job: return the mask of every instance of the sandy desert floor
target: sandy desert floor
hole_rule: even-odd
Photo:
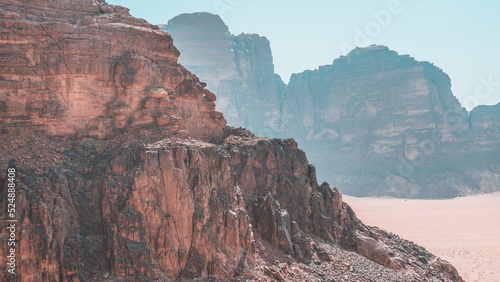
[[[465,281],[500,282],[500,193],[473,196],[448,200],[416,200],[369,198],[358,198],[343,196],[344,201],[351,206],[359,218],[366,224],[379,227],[388,231],[395,233],[424,247],[429,251],[453,264]]]

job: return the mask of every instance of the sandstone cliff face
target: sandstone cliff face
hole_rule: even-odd
[[[418,247],[377,229],[363,225],[342,199],[341,195],[326,184],[317,185],[314,167],[308,164],[304,154],[293,140],[261,139],[247,133],[231,130],[223,143],[215,144],[188,138],[170,138],[144,143],[144,139],[125,138],[105,140],[68,137],[30,137],[22,143],[15,138],[3,138],[6,143],[20,142],[19,147],[15,152],[9,148],[4,148],[10,157],[16,152],[23,156],[11,160],[9,164],[17,169],[19,191],[17,195],[18,217],[20,224],[17,273],[22,281],[92,281],[125,279],[129,281],[148,280],[189,279],[200,277],[226,280],[235,277],[254,277],[264,265],[262,261],[268,252],[281,252],[289,255],[289,266],[325,261],[324,268],[340,258],[331,255],[332,243],[357,252],[388,268],[359,274],[374,278],[379,272],[401,280],[442,278],[448,281],[460,281],[454,268]],[[6,169],[7,159],[2,155],[2,170]],[[7,183],[3,177],[1,186],[4,191]],[[1,198],[2,205],[6,203],[5,191]],[[1,241],[5,244],[7,234],[2,234]],[[1,280],[9,281],[5,271]],[[1,248],[0,255],[5,256],[5,248]],[[335,275],[350,273],[348,269]],[[401,267],[412,271],[400,272]],[[264,264],[274,265],[269,259]]]
[[[125,131],[140,131],[147,135],[151,129],[163,134],[175,133],[182,135],[188,132],[191,136],[202,138],[221,135],[225,122],[221,114],[214,111],[213,96],[197,78],[176,62],[179,53],[172,43],[172,39],[156,27],[142,20],[131,18],[126,8],[90,1],[80,1],[75,5],[62,1],[2,1],[3,15],[0,24],[2,28],[0,46],[3,54],[1,67],[0,118],[3,133],[24,132],[58,134],[80,133],[85,135],[102,137]]]
[[[218,15],[206,13],[181,14],[170,20],[167,25],[161,26],[162,30],[168,31],[174,39],[174,43],[181,53],[179,62],[207,83],[207,87],[217,95],[217,109],[223,112],[228,123],[233,126],[245,127],[260,136],[273,136],[275,132],[280,131],[280,112],[285,85],[278,75],[274,73],[273,59],[269,41],[264,37],[253,34],[241,34],[237,36],[230,34],[229,29]]]
[[[176,62],[178,54],[169,35],[141,20],[130,17],[125,9],[98,1],[2,1],[1,12],[3,62],[1,72],[0,171],[16,168],[16,277],[8,275],[6,264],[0,265],[0,281],[138,281],[260,279],[303,281],[307,279],[343,278],[348,275],[360,281],[395,280],[401,281],[428,280],[462,281],[457,272],[451,265],[412,243],[360,222],[338,192],[326,183],[318,184],[314,168],[293,140],[257,138],[248,131],[225,126],[225,121],[214,105],[215,96],[193,75]],[[3,172],[0,181],[0,206],[7,206],[9,182]],[[6,246],[9,235],[6,221],[1,221],[0,245]],[[7,257],[7,248],[0,248],[0,257]]]
[[[468,127],[467,114],[450,91],[450,78],[440,70],[427,62],[418,62],[408,56],[401,56],[384,46],[374,46],[366,48],[357,48],[344,57],[335,60],[333,65],[321,67],[316,71],[307,71],[292,77],[287,94],[289,108],[284,115],[293,116],[288,128],[302,140],[328,140],[339,143],[343,151],[349,152],[357,159],[371,155],[380,155],[393,156],[401,153],[410,158],[422,137],[428,137],[433,130],[444,136],[443,141],[461,141]],[[297,110],[299,114],[292,115]]]

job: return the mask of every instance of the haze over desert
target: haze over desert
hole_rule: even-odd
[[[365,224],[377,226],[390,232],[395,233],[424,247],[429,251],[453,264],[458,270],[461,276],[467,281],[500,281],[500,242],[499,238],[500,230],[500,193],[494,193],[447,200],[415,200],[376,198],[359,198],[344,196],[344,200],[355,210],[358,217]]]

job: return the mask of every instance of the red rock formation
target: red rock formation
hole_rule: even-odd
[[[70,134],[79,133],[89,136],[105,137],[119,132],[130,131],[146,134],[174,134],[183,135],[182,130],[187,131],[191,136],[202,138],[220,136],[225,122],[220,113],[215,112],[214,97],[197,78],[176,62],[179,53],[166,33],[145,21],[131,17],[125,8],[92,1],[80,1],[75,5],[62,1],[3,1],[3,16],[0,22],[1,30],[1,47],[4,54],[0,68],[1,106],[0,119],[3,133],[26,132],[45,132],[51,134]]]
[[[356,270],[334,268],[346,255],[355,266],[361,280],[392,278],[400,280],[430,279],[461,280],[454,268],[421,248],[380,230],[363,225],[342,199],[340,194],[325,183],[318,186],[314,170],[294,140],[259,139],[248,131],[226,127],[224,118],[214,108],[214,97],[195,76],[176,63],[177,52],[169,35],[141,20],[130,17],[124,8],[112,6],[99,1],[49,1],[23,2],[2,0],[1,47],[6,52],[1,70],[1,140],[0,171],[16,167],[17,247],[17,279],[7,274],[5,265],[0,265],[0,280],[5,281],[92,281],[112,280],[141,281],[198,278],[224,280],[271,275],[277,279],[303,281],[306,277],[325,278],[316,268],[322,267],[333,278],[343,277]],[[8,181],[3,173],[0,182],[0,206],[6,206]],[[0,245],[5,246],[8,236],[6,222],[1,221]],[[278,261],[276,266],[270,258],[281,258],[287,254],[287,263]],[[351,251],[356,251],[386,267],[381,267]],[[409,272],[401,273],[390,268],[408,268]],[[5,258],[7,250],[1,247],[0,256]]]
[[[291,255],[292,262],[309,264],[317,257],[325,261],[330,257],[324,248],[315,248],[316,242],[329,242],[357,252],[389,268],[406,267],[415,271],[414,277],[445,277],[450,274],[451,280],[460,280],[455,269],[425,275],[428,265],[412,263],[412,259],[422,255],[429,261],[437,259],[424,250],[403,249],[406,243],[398,242],[382,231],[363,225],[341,199],[341,195],[326,184],[318,185],[315,180],[314,167],[308,165],[304,154],[292,140],[266,140],[231,132],[221,145],[187,138],[168,138],[143,145],[144,139],[116,139],[102,140],[85,138],[49,137],[34,138],[22,143],[16,151],[24,156],[13,161],[18,171],[19,186],[18,201],[21,228],[18,272],[23,279],[35,281],[56,280],[82,281],[125,278],[131,280],[159,280],[181,278],[210,277],[225,280],[235,276],[252,277],[262,252],[256,249],[257,245],[270,244],[268,249]],[[41,157],[36,153],[43,149],[48,154]],[[6,198],[4,189],[1,201],[5,205]],[[2,158],[2,168],[9,162]],[[6,180],[2,179],[1,186],[6,188]],[[4,138],[7,143],[17,140]],[[15,153],[9,149],[7,157]],[[0,256],[6,255],[1,248]]]

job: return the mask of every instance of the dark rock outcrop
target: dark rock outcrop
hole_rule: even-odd
[[[323,279],[325,275],[316,270],[322,266],[332,279],[344,277],[353,270],[334,267],[347,263],[345,257],[358,268],[359,280],[393,279],[400,281],[429,280],[462,281],[455,268],[418,246],[361,223],[336,189],[331,189],[327,183],[318,185],[314,168],[294,140],[258,138],[248,131],[225,126],[225,119],[215,110],[214,97],[197,78],[176,62],[178,54],[169,35],[144,21],[131,17],[124,8],[92,0],[64,1],[2,1],[0,24],[2,28],[0,47],[4,51],[0,95],[1,106],[0,205],[6,207],[9,200],[7,168],[15,168],[16,238],[16,278],[7,273],[7,265],[0,265],[0,281],[158,281],[200,279],[222,280],[256,278],[266,275],[285,280]],[[9,236],[6,221],[0,221],[0,244],[6,247]],[[0,248],[0,257],[7,257],[7,248]],[[417,256],[433,263],[428,265],[417,261]]]
[[[282,252],[291,256],[291,264],[308,264],[317,257],[325,257],[334,244],[357,252],[386,267],[385,271],[397,278],[399,274],[393,269],[412,268],[405,280],[440,277],[456,281],[460,279],[455,269],[449,266],[449,271],[428,272],[428,266],[413,263],[417,255],[448,265],[422,249],[411,251],[401,247],[409,242],[396,240],[383,231],[363,225],[348,206],[343,202],[340,194],[326,184],[318,185],[315,179],[314,168],[308,164],[304,154],[292,140],[266,139],[244,136],[232,130],[222,143],[216,144],[189,138],[168,138],[143,144],[144,139],[126,138],[104,140],[69,137],[30,137],[15,151],[7,149],[8,156],[22,152],[23,158],[14,158],[18,181],[17,203],[20,228],[17,272],[20,278],[33,281],[57,280],[84,281],[110,279],[146,280],[189,279],[200,277],[226,280],[235,277],[253,277],[262,253],[256,246],[269,244],[269,249],[263,252]],[[1,203],[6,204],[6,181],[3,177]],[[323,249],[313,247],[321,242],[328,242]],[[5,171],[7,160],[2,157],[1,169]],[[12,143],[16,138],[3,139]],[[38,154],[43,147],[44,156]],[[0,255],[6,256],[2,248]]]

